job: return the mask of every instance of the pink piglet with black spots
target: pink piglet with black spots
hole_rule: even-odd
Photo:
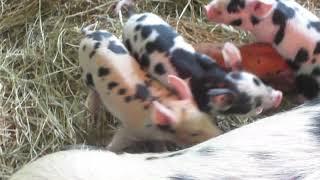
[[[120,151],[131,144],[136,140],[160,140],[171,141],[183,145],[190,145],[199,143],[222,133],[221,130],[212,123],[213,120],[206,114],[200,111],[195,104],[189,88],[183,80],[175,76],[168,76],[168,83],[175,87],[176,93],[174,93],[150,78],[145,72],[141,70],[137,62],[129,53],[120,40],[110,33],[102,30],[90,31],[91,26],[83,29],[85,36],[80,43],[79,54],[80,65],[82,69],[85,82],[90,89],[93,99],[99,99],[111,113],[121,121],[122,127],[117,131],[108,147],[112,151]]]
[[[220,24],[227,24],[251,32],[256,37],[257,41],[269,43],[285,58],[288,64],[296,73],[295,81],[299,94],[303,95],[304,99],[312,99],[319,96],[320,88],[320,19],[298,3],[292,0],[212,0],[205,8],[207,18],[211,21]]]

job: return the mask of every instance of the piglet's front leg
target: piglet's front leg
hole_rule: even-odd
[[[114,152],[119,152],[123,150],[125,148],[131,145],[132,145],[133,141],[135,140],[134,137],[130,136],[128,133],[128,129],[122,127],[121,129],[120,127],[114,135],[112,140],[107,147],[107,150]]]
[[[102,103],[100,99],[99,94],[95,91],[90,89],[86,100],[85,104],[89,111],[89,112],[93,114],[93,119],[96,119],[97,113],[98,115],[100,108],[101,110],[102,104]]]

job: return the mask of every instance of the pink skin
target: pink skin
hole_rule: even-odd
[[[185,81],[178,77],[174,75],[168,75],[168,82],[178,93],[180,97],[180,98],[185,99],[192,100],[193,98],[191,91],[188,85]]]
[[[245,10],[242,10],[238,13],[231,13],[233,14],[228,13],[226,9],[226,4],[231,1],[229,0],[213,0],[213,1],[204,7],[206,16],[207,16],[208,20],[218,23],[228,24],[229,23],[233,20],[238,18],[242,18],[242,23],[241,28],[247,30],[251,31],[255,31],[255,28],[250,21],[250,17],[253,15],[262,19],[266,17],[271,13],[275,3],[273,0],[246,0],[246,5]],[[271,28],[262,27],[264,28],[258,30],[263,30],[265,31],[260,31],[261,36],[265,36],[267,35],[269,36],[263,38],[265,42],[265,40],[270,41],[269,32],[267,34],[266,30],[271,30]],[[258,38],[259,40],[262,38]]]
[[[152,103],[155,109],[154,116],[155,123],[159,125],[168,125],[172,124],[177,123],[177,119],[172,111],[157,101],[153,101]],[[177,92],[177,93],[181,100],[186,100],[193,101],[193,97],[191,92],[190,89],[185,81],[178,77],[174,75],[169,75],[168,78],[168,82]]]

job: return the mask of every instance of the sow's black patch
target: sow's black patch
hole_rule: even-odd
[[[319,90],[319,85],[316,80],[312,76],[303,74],[297,76],[295,81],[296,83],[297,88],[299,93],[303,94],[306,98],[311,99],[317,97]]]
[[[115,43],[117,42],[114,41],[110,41],[108,48],[109,49],[115,53],[116,54],[127,54],[127,51],[121,46]]]
[[[96,41],[102,41],[105,37],[105,39],[111,37],[112,35],[111,33],[107,32],[97,31],[95,31],[87,35],[87,37],[92,39]]]
[[[287,21],[295,16],[295,11],[294,9],[287,6],[281,2],[278,2],[277,7],[275,8],[272,20],[275,25],[279,25],[279,29],[275,36],[274,40],[274,44],[279,45],[283,39],[285,35],[285,30],[287,22]]]
[[[227,7],[228,14],[229,13],[237,13],[242,9],[244,9],[245,5],[245,0],[231,0]]]
[[[311,112],[315,114],[314,115],[311,119],[311,127],[309,131],[314,138],[318,141],[320,141],[320,113],[319,111],[317,112]],[[300,107],[302,108],[310,106],[316,106],[320,107],[320,97],[318,97],[306,103],[302,106]],[[307,113],[309,112],[304,112]]]
[[[146,44],[146,49],[149,54],[153,53],[154,51],[163,52],[168,52],[174,45],[174,40],[178,35],[176,31],[171,27],[167,25],[154,25],[150,26],[143,26],[142,29],[142,38],[147,39],[149,34],[153,31],[156,31],[158,34],[157,38],[153,41]]]
[[[210,146],[207,146],[203,147],[196,151],[202,156],[210,156],[217,152],[217,149],[213,148],[215,147]]]
[[[199,180],[199,179],[192,176],[193,175],[189,175],[186,173],[181,173],[177,174],[167,177],[171,180]]]
[[[134,97],[137,99],[139,99],[143,101],[145,101],[150,95],[149,88],[148,90],[147,86],[141,84],[137,84],[136,87],[136,92]]]

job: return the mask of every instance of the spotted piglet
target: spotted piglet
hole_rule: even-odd
[[[152,76],[161,81],[165,85],[170,86],[167,82],[168,75],[176,75],[183,79],[189,79],[191,89],[199,108],[203,111],[213,115],[220,114],[227,115],[231,114],[246,115],[258,114],[264,109],[268,109],[279,105],[282,99],[282,93],[267,86],[257,77],[249,73],[238,70],[230,73],[225,72],[214,60],[207,56],[196,52],[192,46],[188,43],[167,23],[163,19],[156,15],[151,13],[144,13],[140,14],[133,14],[124,25],[123,34],[123,40],[126,46],[131,53],[138,61],[142,68],[148,71]],[[226,52],[238,56],[230,56],[232,62],[237,62],[241,59],[239,51],[235,46],[226,46]],[[133,2],[129,0],[121,0],[116,7],[116,11],[119,11],[123,5],[132,5]],[[240,63],[233,63],[235,65]]]
[[[299,91],[306,99],[311,99],[319,95],[320,86],[320,21],[318,17],[310,12],[294,1],[288,0],[214,0],[205,7],[207,16],[209,20],[217,23],[233,25],[242,29],[247,30],[253,33],[258,41],[263,42],[271,43],[280,54],[287,59],[287,63],[296,71],[296,84]]]
[[[121,121],[123,126],[118,130],[108,148],[113,151],[119,151],[129,145],[135,140],[163,140],[172,141],[184,145],[190,145],[209,139],[222,133],[216,126],[212,124],[212,119],[206,114],[200,111],[194,102],[189,88],[183,80],[173,75],[168,77],[168,83],[176,89],[177,95],[152,79],[145,73],[140,68],[136,61],[128,52],[124,45],[113,35],[106,31],[89,31],[90,26],[82,30],[86,36],[81,42],[79,52],[80,65],[83,70],[83,78],[92,91],[97,94],[102,102],[111,113]]]

